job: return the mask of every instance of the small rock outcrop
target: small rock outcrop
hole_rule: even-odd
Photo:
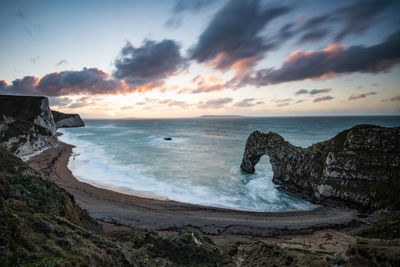
[[[57,142],[54,136],[56,129],[55,123],[49,105],[48,99],[44,97],[14,96],[6,95],[0,95],[0,144],[9,150],[18,157],[25,158],[43,149],[55,146]]]
[[[270,132],[265,134],[258,131],[253,132],[248,138],[241,166],[244,171],[254,174],[255,166],[263,155],[268,155],[274,172],[273,181],[281,186],[281,189],[313,202],[333,206],[343,206],[368,211],[384,208],[400,209],[400,127],[388,128],[371,125],[359,125],[344,131],[327,141],[317,143],[307,148],[293,146],[278,134]]]
[[[78,127],[81,127],[85,126],[84,122],[83,121],[78,114],[67,114],[56,111],[52,111],[53,116],[55,121],[56,128]]]

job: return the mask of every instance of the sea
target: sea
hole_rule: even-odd
[[[241,171],[240,166],[247,138],[254,130],[264,132],[275,131],[295,146],[308,147],[314,143],[332,138],[341,131],[359,124],[371,124],[389,127],[400,126],[400,116],[341,116],[339,117],[283,117],[217,118],[163,119],[101,120],[85,120],[86,127],[58,129],[64,134],[58,138],[64,142],[75,146],[67,166],[78,180],[100,187],[124,193],[145,197],[183,202],[209,206],[252,211],[274,211],[307,210],[316,207],[308,202],[278,190],[278,186],[272,182],[273,173],[268,156],[263,156],[257,166],[254,175]],[[164,140],[169,136],[172,140]]]

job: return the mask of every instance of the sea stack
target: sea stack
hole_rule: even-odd
[[[244,171],[254,174],[255,166],[263,155],[268,155],[273,169],[273,181],[280,185],[282,190],[286,191],[315,203],[319,203],[331,206],[343,206],[366,211],[370,211],[383,208],[398,209],[400,205],[400,127],[388,128],[371,125],[359,125],[344,131],[327,141],[317,143],[307,148],[293,146],[278,134],[270,132],[266,133],[255,131],[248,137],[241,166]]]

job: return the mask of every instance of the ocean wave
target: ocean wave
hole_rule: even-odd
[[[96,143],[101,136],[89,140],[81,138],[86,134],[78,132],[83,130],[60,129],[63,135],[59,137],[61,141],[74,145],[73,154],[70,158],[68,166],[72,173],[78,180],[86,182],[96,186],[124,193],[160,199],[166,199],[195,204],[243,210],[260,211],[273,211],[303,209],[307,209],[311,207],[309,203],[295,198],[278,191],[276,187],[272,182],[272,171],[260,164],[254,175],[249,175],[242,172],[238,164],[232,165],[222,177],[211,180],[202,180],[205,169],[202,174],[201,169],[187,170],[185,166],[180,165],[180,160],[171,161],[167,158],[152,165],[153,160],[149,161],[144,151],[138,151],[124,150],[126,162],[122,162],[115,149],[108,142]],[[190,139],[182,137],[175,137],[170,141],[166,141],[161,137],[152,135],[143,138],[150,146],[162,146],[168,148],[185,143]],[[109,138],[109,132],[103,138]]]

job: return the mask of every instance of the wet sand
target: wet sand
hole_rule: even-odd
[[[173,201],[152,199],[134,196],[96,187],[87,183],[78,181],[72,174],[67,165],[72,152],[73,146],[60,142],[60,146],[49,149],[30,159],[28,163],[31,167],[40,172],[46,177],[71,193],[80,207],[86,210],[92,217],[106,223],[126,225],[142,229],[168,231],[187,230],[200,232],[207,235],[223,237],[234,236],[261,237],[271,237],[313,233],[315,231],[325,229],[337,229],[353,225],[358,222],[357,213],[353,211],[346,211],[323,207],[318,207],[312,210],[306,211],[274,212],[249,212],[195,205]]]

